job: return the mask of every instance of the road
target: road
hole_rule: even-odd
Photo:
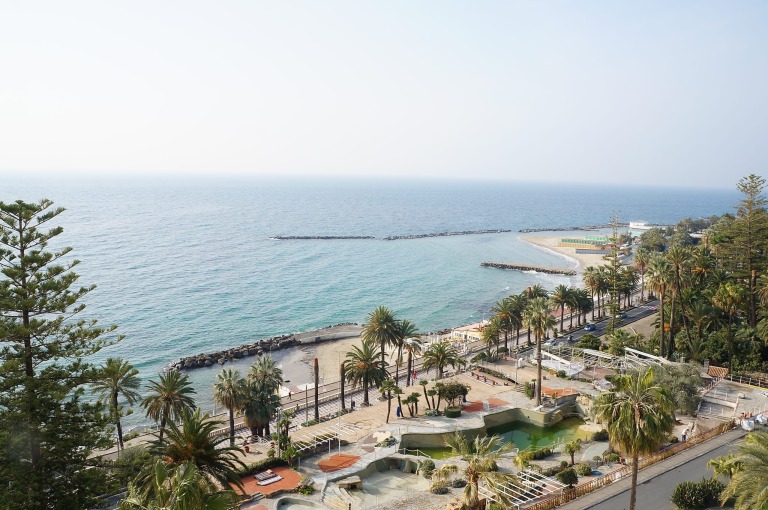
[[[677,507],[671,503],[670,498],[675,486],[682,481],[698,481],[712,476],[712,472],[706,465],[709,459],[735,452],[735,444],[725,445],[647,481],[638,485],[637,502],[636,507],[640,509],[667,510],[673,510]],[[629,507],[630,491],[627,490],[598,504],[590,507],[589,510],[621,510]]]

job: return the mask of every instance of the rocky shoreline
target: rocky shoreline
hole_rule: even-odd
[[[523,233],[549,232],[568,231],[592,231],[612,228],[613,224],[605,224],[601,225],[583,226],[559,227],[528,228],[518,230],[518,232]],[[617,227],[628,227],[629,223],[618,223]]]
[[[360,327],[355,323],[341,323],[310,331],[293,334],[286,334],[258,340],[254,342],[211,353],[205,353],[182,358],[178,361],[169,363],[165,368],[166,371],[173,371],[190,370],[198,368],[209,367],[215,364],[223,365],[227,362],[251,356],[259,356],[263,354],[301,345],[324,342],[352,336],[358,336]]]
[[[548,274],[556,274],[570,276],[576,276],[576,271],[571,269],[543,266],[520,264],[492,262],[483,262],[480,267],[488,267],[513,270],[526,271],[533,271]]]
[[[456,236],[469,235],[482,234],[505,233],[513,231],[509,229],[492,229],[490,230],[476,230],[468,231],[446,232],[422,234],[403,235],[395,236],[389,236],[382,239],[387,241],[391,240],[412,239],[451,236]]]
[[[375,236],[273,236],[268,239],[273,240],[344,240],[367,239],[375,239]]]

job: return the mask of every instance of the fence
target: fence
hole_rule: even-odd
[[[727,379],[733,382],[754,386],[762,388],[768,388],[768,380],[756,377],[736,375],[729,374],[723,379]]]
[[[550,510],[622,479],[631,473],[632,467],[626,466],[617,470],[570,489],[529,506],[527,510]],[[714,428],[702,434],[690,438],[687,442],[675,444],[657,453],[641,458],[638,464],[639,470],[666,459],[674,455],[734,428],[734,424],[730,422]]]

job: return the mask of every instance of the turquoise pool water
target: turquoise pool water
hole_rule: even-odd
[[[530,447],[543,447],[559,442],[567,442],[581,437],[578,431],[579,427],[584,424],[583,419],[576,417],[571,417],[563,420],[554,425],[547,427],[539,427],[525,422],[515,421],[500,426],[488,428],[488,435],[500,435],[505,442],[513,442],[521,451]],[[451,448],[444,447],[438,448],[420,447],[419,449],[432,458],[441,459],[451,457]]]

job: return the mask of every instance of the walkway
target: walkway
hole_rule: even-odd
[[[741,429],[734,429],[710,440],[694,446],[680,453],[640,471],[638,475],[638,486],[667,473],[680,466],[697,458],[707,455],[711,452],[725,445],[731,444],[743,437],[747,433]],[[627,476],[621,480],[606,487],[592,492],[580,498],[558,507],[558,510],[585,510],[590,509],[609,499],[614,497],[631,488],[631,476]]]

